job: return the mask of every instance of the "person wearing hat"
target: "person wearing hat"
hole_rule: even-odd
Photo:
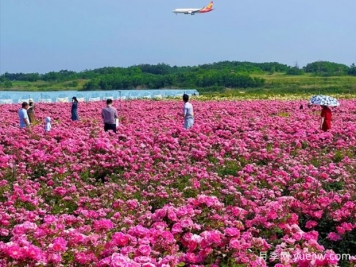
[[[34,108],[35,110],[33,99],[29,99],[29,109],[28,107],[27,112],[30,123],[34,123],[35,121],[35,117]]]

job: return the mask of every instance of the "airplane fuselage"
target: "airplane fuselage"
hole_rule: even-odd
[[[177,14],[179,13],[186,14],[190,14],[194,15],[195,13],[199,12],[200,9],[198,8],[181,8],[177,9],[174,9],[173,12]]]
[[[211,1],[208,5],[202,8],[180,8],[172,10],[175,14],[180,14],[178,13],[184,14],[195,15],[197,13],[207,13],[212,11],[213,9],[213,1]]]

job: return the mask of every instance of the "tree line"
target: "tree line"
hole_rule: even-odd
[[[171,88],[207,88],[218,87],[241,88],[249,88],[260,87],[264,85],[265,80],[261,78],[252,77],[251,74],[263,74],[267,73],[272,74],[276,72],[291,75],[301,75],[308,73],[320,76],[332,76],[351,75],[356,76],[356,68],[355,64],[348,66],[341,64],[325,61],[320,61],[307,64],[304,68],[300,68],[297,64],[293,67],[275,62],[259,63],[232,61],[224,61],[215,63],[196,66],[171,66],[163,63],[154,65],[148,64],[137,65],[125,68],[121,67],[106,67],[78,72],[63,70],[56,72],[49,72],[44,74],[34,73],[9,73],[7,72],[0,76],[0,82],[9,85],[13,81],[23,81],[34,82],[38,81],[57,82],[74,81],[72,80],[84,79],[89,81],[81,88],[84,90],[102,90],[121,89],[144,88],[150,89]]]

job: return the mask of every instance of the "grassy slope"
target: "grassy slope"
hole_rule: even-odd
[[[284,95],[287,94],[349,94],[356,95],[356,77],[352,76],[344,76],[322,77],[307,74],[296,76],[287,75],[280,73],[276,73],[272,75],[265,74],[263,75],[250,75],[252,76],[266,79],[265,85],[261,88],[231,89],[225,89],[224,91],[211,93],[207,92],[202,94],[217,96],[229,96],[253,95],[263,94],[267,95],[280,94]]]
[[[306,94],[304,93],[316,94],[337,93],[356,94],[356,77],[350,76],[344,76],[322,77],[306,74],[298,76],[292,76],[281,73],[276,73],[272,75],[268,74],[255,74],[250,76],[264,78],[266,82],[263,88],[231,89],[226,89],[219,92],[210,93],[203,90],[198,90],[205,95],[235,95],[246,94],[250,95],[261,94]],[[58,82],[47,82],[43,81],[31,82],[13,82],[13,87],[10,89],[0,87],[0,90],[23,91],[42,91],[75,90],[80,90],[88,80],[74,80],[76,81]],[[73,86],[73,82],[77,82],[77,86]]]
[[[72,80],[74,81],[58,82],[52,82],[40,81],[32,82],[22,81],[18,81],[12,82],[12,86],[13,85],[11,89],[4,88],[0,86],[0,90],[9,91],[51,91],[72,90],[78,90],[82,89],[83,85],[89,80]],[[73,86],[73,82],[77,82],[77,86]]]

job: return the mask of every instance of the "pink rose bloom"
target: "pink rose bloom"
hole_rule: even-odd
[[[145,264],[145,263],[152,264],[151,261],[152,263],[153,259],[149,257],[145,256],[138,256],[134,258],[134,261],[138,263]]]
[[[53,250],[53,251],[60,252],[64,252],[67,248],[66,249],[67,242],[64,238],[60,237],[57,237],[50,246]]]
[[[319,257],[315,257],[315,266],[327,266],[328,264],[327,260],[324,256],[323,258]]]
[[[133,247],[131,246],[125,246],[121,248],[121,254],[127,256],[125,255],[129,255],[129,254],[134,252],[135,251]]]
[[[107,219],[101,219],[94,222],[94,228],[96,231],[107,230],[111,229],[115,226],[114,225],[111,220]]]
[[[188,218],[184,218],[186,219],[182,219],[180,222],[180,223],[183,229],[184,228],[188,228],[192,226],[193,224],[193,223],[192,219]]]
[[[234,249],[241,249],[240,240],[237,238],[232,238],[229,243],[229,246]]]
[[[199,260],[198,256],[193,253],[186,253],[186,260],[191,263],[198,263],[199,261]]]
[[[10,232],[8,229],[6,229],[0,228],[0,236],[8,236]]]
[[[75,261],[79,263],[80,264],[86,264],[90,262],[91,258],[87,256],[87,254],[83,252],[78,252],[80,253],[76,253],[75,256]]]
[[[121,218],[121,214],[119,212],[115,212],[117,213],[114,213],[113,217],[116,219],[120,219]]]
[[[131,199],[133,200],[127,200],[126,203],[131,209],[136,209],[139,205],[137,200],[135,199]]]
[[[146,245],[143,245],[139,246],[138,250],[140,254],[144,256],[148,256],[151,252],[151,250],[150,246]]]
[[[149,231],[148,229],[140,225],[138,225],[134,227],[129,230],[128,233],[131,235],[139,237],[145,236]]]
[[[6,244],[7,247],[4,249],[6,254],[12,258],[15,259],[21,259],[24,255],[23,251],[19,245],[15,243],[11,242]]]
[[[174,234],[181,233],[183,231],[182,226],[180,223],[175,223],[173,226],[171,231],[173,235]]]
[[[129,240],[129,236],[120,232],[116,232],[112,237],[112,241],[113,241],[115,245],[120,246],[126,246],[128,244]]]
[[[309,229],[315,227],[318,223],[315,221],[309,220],[309,222],[308,220],[305,226],[305,227]]]
[[[327,238],[333,241],[336,241],[341,240],[341,236],[338,234],[334,232],[332,232],[328,234]]]
[[[154,213],[154,217],[158,220],[162,220],[166,215],[167,213],[166,209],[157,209]]]
[[[126,256],[124,256],[118,253],[114,253],[111,258],[111,267],[141,267],[141,264],[135,262],[128,257]]]
[[[26,252],[26,256],[29,258],[37,261],[41,259],[43,255],[43,253],[40,248],[36,247],[38,246],[31,245],[27,248]]]
[[[294,239],[297,241],[301,240],[303,236],[303,232],[296,232],[298,233],[294,233],[292,237]]]
[[[233,236],[239,237],[240,235],[240,231],[236,228],[226,228],[225,231],[225,235],[228,236],[235,237]]]
[[[174,237],[172,233],[168,231],[163,231],[161,234],[162,238],[164,238],[164,242],[167,243],[171,243],[175,242]]]
[[[60,263],[62,260],[61,254],[55,253],[53,254],[49,254],[48,257],[48,261],[51,263],[55,263],[53,264]]]
[[[169,219],[174,222],[178,220],[176,213],[172,210],[169,210],[168,213],[168,219]]]
[[[44,218],[44,222],[50,224],[57,221],[57,218],[55,216],[51,215],[46,215]]]
[[[69,234],[69,239],[71,243],[76,244],[80,244],[85,243],[86,240],[86,236],[78,232],[74,232]]]
[[[201,233],[201,235],[203,238],[202,246],[207,246],[211,244],[220,244],[221,242],[221,233],[215,230],[211,230],[213,231],[205,231]]]

